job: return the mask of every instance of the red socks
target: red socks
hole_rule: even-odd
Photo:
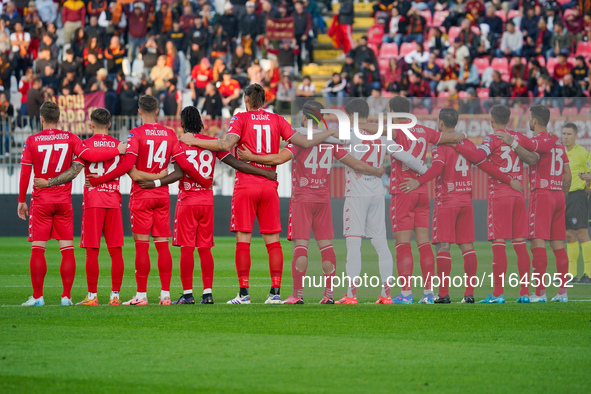
[[[433,251],[429,242],[427,242],[422,244],[418,245],[419,255],[420,253],[420,264],[422,273],[423,281],[425,285],[425,290],[433,290],[433,280],[435,269],[435,263],[434,258]]]
[[[272,282],[271,287],[277,288],[281,287],[281,283],[283,267],[283,254],[280,242],[274,242],[266,245],[269,256],[269,264],[271,279]]]
[[[124,261],[122,255],[122,247],[114,247],[112,248],[107,248],[110,255],[112,264],[111,269],[112,291],[119,292],[121,288],[122,280],[124,272]]]
[[[172,272],[172,259],[171,254],[169,248],[169,241],[167,240],[165,241],[154,241],[155,245],[158,255],[158,266],[161,283],[161,289],[164,291],[169,291],[170,287]]]
[[[539,296],[543,295],[545,292],[545,287],[543,283],[543,277],[547,270],[547,256],[545,248],[532,248],[532,263],[533,269],[532,276],[534,273],[539,281],[539,285],[536,289],[536,295]]]
[[[251,264],[250,249],[250,243],[244,242],[237,242],[236,247],[236,251],[235,258],[236,268],[239,281],[239,288],[249,288],[249,276]]]
[[[71,291],[75,276],[76,268],[76,263],[73,246],[66,246],[68,247],[60,248],[60,251],[62,255],[62,259],[60,268],[61,278],[62,276],[63,290],[62,297],[66,297],[71,298]]]
[[[411,291],[410,278],[413,271],[413,258],[410,243],[405,242],[396,244],[396,263],[399,277],[405,278],[402,288],[403,291]]]
[[[517,263],[519,275],[520,287],[520,296],[529,295],[529,289],[527,283],[529,283],[530,263],[530,257],[528,253],[525,241],[520,241],[512,243],[517,256]]]
[[[305,257],[307,260],[307,255],[308,251],[306,246],[300,245],[295,247],[293,254],[292,261],[292,269],[293,287],[293,291],[292,295],[295,297],[302,298],[303,296],[303,277],[306,273],[306,269],[300,271],[296,268],[296,264],[297,260],[301,257]]]
[[[474,283],[476,283],[476,279],[471,279],[477,275],[477,258],[476,254],[474,250],[470,250],[463,253],[464,263],[464,270],[467,277],[466,280],[466,285],[465,296],[474,294]]]
[[[203,289],[211,289],[213,282],[214,266],[214,262],[213,257],[211,253],[211,248],[198,248],[198,252],[200,257],[200,262],[202,274]]]
[[[45,247],[39,246],[32,246],[32,249],[30,261],[30,268],[31,280],[33,288],[33,297],[36,298],[43,296],[43,289],[44,279],[47,272],[47,267],[45,257]]]
[[[183,290],[189,290],[193,288],[194,257],[194,247],[182,246],[180,250],[181,254],[180,259],[180,273]]]
[[[436,257],[437,265],[437,271],[440,282],[439,287],[438,295],[443,298],[449,294],[449,288],[451,280],[450,276],[451,266],[451,256],[449,252],[439,252]]]
[[[333,283],[333,278],[335,274],[336,270],[336,257],[332,244],[320,249],[323,269],[323,276],[325,287],[324,297],[334,298],[332,285]],[[329,268],[329,273],[327,274],[325,268]],[[329,267],[326,267],[327,263],[329,263]]]
[[[87,280],[88,292],[93,293],[97,293],[97,288],[99,273],[99,263],[98,259],[99,253],[99,248],[86,248],[86,274]]]
[[[507,269],[507,263],[506,244],[503,242],[493,242],[492,246],[493,258],[493,263],[492,268],[494,280],[494,285],[493,296],[498,297],[503,294],[504,290],[504,285],[503,281],[508,279],[505,276]]]
[[[150,271],[149,241],[144,241],[136,240],[135,245],[136,251],[135,262],[137,289],[138,292],[147,292],[147,282]]]
[[[566,250],[563,248],[554,250],[554,254],[556,259],[556,270],[559,275],[560,273],[560,280],[561,282],[558,293],[563,294],[566,290],[566,284],[569,278],[567,277],[568,271],[568,256]]]

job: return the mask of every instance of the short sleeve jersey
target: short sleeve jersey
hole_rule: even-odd
[[[560,141],[556,140],[554,147],[548,153],[538,153],[540,159],[534,164],[529,167],[531,190],[541,189],[552,190],[562,190],[562,178],[564,170],[564,166],[569,164],[569,160],[564,146]],[[531,139],[536,145],[551,138],[547,133],[540,133]],[[536,149],[527,149],[531,151]]]
[[[485,137],[479,148],[485,151],[491,163],[498,168],[504,173],[513,178],[523,182],[523,165],[516,152],[514,151],[494,134],[490,134]],[[489,197],[509,197],[507,196],[523,197],[523,194],[513,189],[509,185],[496,180],[489,176]],[[515,137],[521,133],[509,130],[501,130],[510,134]]]
[[[570,191],[584,190],[585,188],[586,182],[578,177],[577,174],[582,173],[589,173],[588,157],[589,153],[585,148],[580,145],[576,144],[571,150],[566,150],[567,155],[570,163],[570,169],[573,175],[572,180]]]
[[[348,144],[343,147],[337,145],[337,151],[347,151],[354,158],[376,168],[381,167],[387,150],[386,145],[386,140],[384,137],[373,140],[364,140],[360,138],[351,130],[351,136]],[[381,178],[370,175],[365,175],[356,171],[349,167],[346,167],[345,174],[345,197],[364,197],[385,195],[385,189]],[[359,130],[361,135],[372,135],[364,130]]]
[[[452,147],[445,145],[434,145],[432,149],[433,163],[440,162],[444,165],[443,170],[439,176],[435,179],[435,199],[443,204],[444,207],[460,207],[467,206],[472,204],[472,189],[471,164]]]

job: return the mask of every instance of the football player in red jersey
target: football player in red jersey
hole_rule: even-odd
[[[257,175],[247,174],[237,171],[232,203],[231,231],[236,232],[236,265],[240,289],[238,295],[227,303],[234,304],[250,304],[249,288],[250,258],[250,245],[255,217],[258,219],[259,227],[268,251],[272,285],[266,304],[281,304],[280,289],[283,266],[283,254],[279,240],[281,229],[279,200],[277,190],[278,183]],[[180,139],[185,143],[213,151],[228,151],[235,146],[248,148],[251,152],[257,155],[278,154],[281,140],[289,141],[292,137],[291,125],[281,116],[264,111],[265,93],[263,87],[258,84],[251,84],[245,90],[244,98],[247,112],[237,114],[232,119],[228,133],[224,139],[210,140],[198,139],[186,133]],[[327,130],[314,136],[317,143],[333,134]],[[294,137],[303,140],[303,145],[315,142],[298,133]],[[275,170],[275,165],[255,164],[253,165],[266,169]]]
[[[62,295],[61,306],[71,306],[71,290],[75,275],[76,266],[73,243],[73,212],[71,202],[71,180],[60,186],[55,188],[33,188],[29,227],[29,240],[32,244],[30,267],[34,294],[22,306],[44,306],[43,284],[47,269],[45,257],[45,250],[48,239],[58,239],[62,258],[60,270],[64,289]],[[38,178],[46,179],[50,185],[60,180],[62,169],[70,167],[77,168],[81,163],[72,163],[73,155],[92,162],[100,162],[111,159],[125,152],[125,144],[119,144],[115,147],[96,149],[90,149],[74,134],[57,129],[60,113],[57,103],[47,101],[40,107],[40,117],[43,131],[28,137],[24,146],[22,158],[18,205],[18,216],[25,221],[30,212],[26,203],[26,195],[32,172]]]
[[[212,287],[213,281],[214,261],[210,250],[214,245],[213,235],[214,225],[214,205],[213,192],[210,187],[204,187],[182,171],[181,167],[175,162],[175,171],[160,180],[162,185],[167,185],[180,180],[173,232],[173,245],[181,247],[181,258],[180,267],[183,295],[172,304],[194,304],[193,289],[194,254],[197,247],[202,271],[203,293],[200,304],[213,304]],[[215,169],[216,158],[241,172],[263,176],[270,180],[274,181],[278,178],[276,172],[253,166],[237,159],[228,152],[223,151],[213,152],[197,147],[192,147],[180,142],[181,148],[194,166],[206,178],[212,177]],[[214,138],[199,133],[203,130],[203,123],[198,109],[192,106],[188,106],[181,111],[181,123],[184,133],[190,133],[201,139],[210,140]],[[150,189],[155,187],[155,181],[146,180],[139,182],[142,188]]]
[[[547,128],[550,118],[550,110],[544,105],[535,105],[530,108],[529,128],[534,132],[534,136],[531,140],[520,135],[515,136],[503,131],[497,131],[497,136],[514,150],[521,160],[529,164],[530,183],[531,191],[528,209],[529,225],[528,236],[532,254],[532,284],[536,286],[536,292],[529,297],[529,302],[547,302],[545,284],[552,283],[546,278],[547,260],[545,245],[548,240],[556,258],[557,272],[553,278],[559,282],[558,294],[551,301],[568,302],[566,286],[568,282],[568,257],[564,247],[566,237],[565,214],[565,199],[569,192],[572,177],[565,148],[555,135],[548,134]]]
[[[161,283],[160,305],[171,305],[170,286],[172,270],[172,259],[169,248],[170,226],[170,202],[168,186],[162,186],[157,179],[156,189],[148,190],[142,189],[136,178],[132,185],[129,202],[131,225],[136,248],[135,266],[136,270],[137,294],[129,301],[122,304],[127,305],[147,305],[147,281],[150,270],[149,243],[150,236],[152,236],[158,253],[158,266]],[[156,123],[159,106],[157,99],[149,95],[140,96],[138,104],[143,125],[131,130],[128,136],[127,153],[120,166],[100,177],[87,177],[87,181],[94,187],[119,177],[132,170],[135,165],[137,170],[151,174],[158,174],[167,168],[173,157],[190,176],[205,187],[210,187],[212,180],[203,177],[187,159],[179,144],[176,134],[173,130]]]

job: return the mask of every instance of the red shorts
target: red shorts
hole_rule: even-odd
[[[154,237],[170,237],[170,199],[168,198],[144,199],[137,199],[131,198],[129,203],[131,228],[132,232],[136,234],[147,235]]]
[[[279,199],[276,187],[273,185],[266,185],[250,184],[235,187],[233,195],[231,213],[231,232],[243,232],[252,233],[255,217],[258,219],[259,226],[261,234],[275,234],[281,232],[280,209]]]
[[[296,239],[309,240],[311,231],[313,232],[315,240],[329,240],[334,238],[332,215],[331,206],[330,202],[326,203],[296,202],[292,202],[290,206],[290,211],[288,233],[288,240]]]
[[[432,243],[453,243],[458,244],[473,243],[475,239],[474,232],[473,206],[455,207],[445,207],[439,206],[436,201],[433,216]]]
[[[124,238],[121,208],[84,208],[82,215],[81,248],[100,248],[101,240],[101,235],[104,234],[108,248],[124,247]]]
[[[399,193],[391,195],[390,213],[392,232],[413,230],[417,227],[430,228],[430,204],[428,194],[411,193],[407,194]]]
[[[525,238],[527,235],[527,223],[525,199],[522,197],[509,196],[505,197],[498,197],[489,199],[488,203],[487,224],[487,232],[488,240]]]
[[[71,203],[49,204],[38,204],[31,202],[29,222],[29,242],[40,241],[47,241],[51,239],[62,240],[73,240],[73,211]]]
[[[214,228],[214,205],[181,205],[177,202],[173,233],[173,246],[183,246],[209,248],[214,246],[213,234]]]
[[[563,191],[552,190],[535,189],[530,196],[528,211],[529,223],[528,239],[558,240],[562,240],[566,239],[565,211],[565,200]]]

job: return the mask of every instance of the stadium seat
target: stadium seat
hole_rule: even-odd
[[[480,98],[488,98],[489,96],[489,89],[487,88],[478,88],[477,91],[477,96]]]
[[[402,43],[401,48],[400,46],[399,56],[402,57],[416,49],[416,45],[413,41],[412,43]]]
[[[509,74],[509,64],[507,58],[494,58],[491,63],[491,68],[492,66],[493,70],[498,71],[502,74]]]
[[[454,42],[455,38],[456,38],[459,36],[461,29],[459,26],[451,26],[448,32],[448,40],[450,44]]]
[[[518,57],[513,57],[509,65],[509,66],[510,71],[517,62]],[[527,63],[525,58],[520,58],[522,64],[526,65]]]
[[[388,70],[390,58],[381,56],[379,57],[378,58],[378,64],[380,71],[380,73],[385,73],[386,70]]]
[[[439,66],[442,71],[443,69],[445,64],[445,60],[441,58],[436,58],[435,61],[435,63]]]
[[[396,43],[383,43],[380,50],[380,57],[388,58],[397,57],[398,55],[398,48]]]
[[[450,96],[449,92],[445,91],[438,93],[438,98],[448,98]]]
[[[476,26],[472,26],[471,29],[472,32],[476,35],[480,36],[481,32],[480,33],[480,28]]]
[[[469,96],[469,94],[467,92],[463,91],[459,91],[458,95],[460,99],[461,98],[468,98]]]
[[[374,52],[374,54],[378,54],[379,52],[378,45],[372,44],[373,43],[368,43],[368,48],[372,49]]]
[[[507,21],[508,21],[520,16],[520,12],[517,10],[510,10],[507,15]]]
[[[545,67],[546,63],[545,57],[543,56],[539,56],[535,58],[539,61],[539,62],[542,67]]]
[[[368,43],[378,46],[382,43],[382,39],[384,35],[384,30],[383,26],[375,25],[370,28],[367,33]]]
[[[578,111],[576,107],[565,107],[563,110],[562,115],[565,116],[574,116],[578,115]]]
[[[482,57],[474,59],[473,63],[477,68],[480,76],[481,75],[482,75],[486,69],[490,66],[490,61],[488,57]]]
[[[555,74],[554,73],[555,68],[558,63],[558,59],[556,58],[549,58],[546,64],[546,68],[549,74],[551,75]]]
[[[585,57],[587,59],[591,58],[591,42],[580,41],[577,45],[576,50],[576,55],[580,55]]]
[[[568,56],[567,63],[574,67],[576,66],[576,57],[572,56],[570,56],[569,58]]]
[[[423,106],[419,106],[421,107],[414,107],[412,110],[412,114],[416,116],[419,115],[429,115],[429,113],[428,109]]]
[[[449,13],[446,11],[436,11],[433,15],[432,22],[432,26],[433,26],[437,27],[442,25],[444,21],[447,17]]]
[[[551,116],[560,116],[560,109],[556,107],[552,107],[551,106],[550,111]]]
[[[432,16],[431,11],[427,9],[428,10],[422,11],[421,10],[420,15],[424,17],[428,26],[432,26]]]
[[[510,74],[506,73],[501,73],[501,79],[504,81],[509,83],[511,79]]]
[[[503,22],[506,22],[507,18],[507,16],[504,10],[498,10],[494,13],[501,18]]]

